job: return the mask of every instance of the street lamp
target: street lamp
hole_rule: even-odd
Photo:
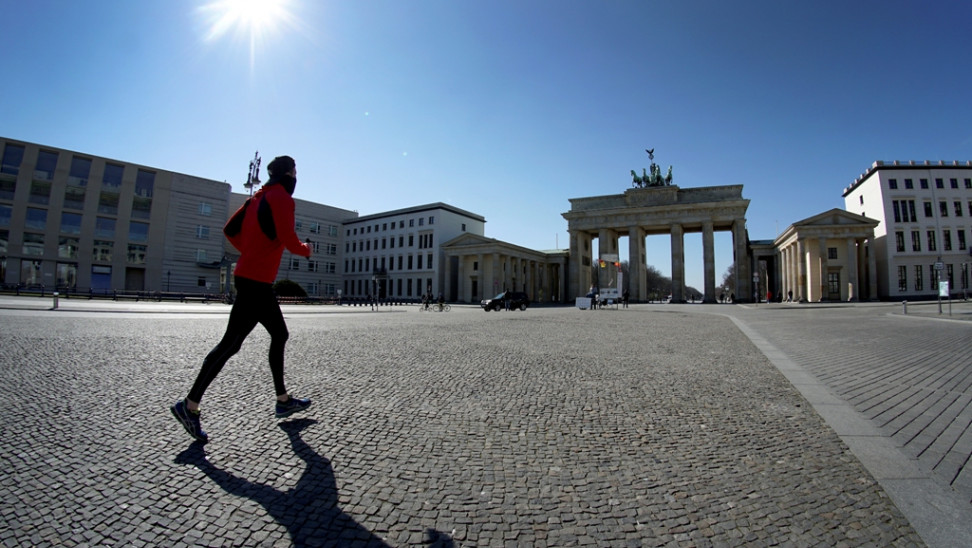
[[[261,183],[259,179],[259,169],[262,160],[256,151],[254,157],[254,159],[250,161],[248,174],[246,183],[243,185],[249,192],[251,197],[253,193],[253,187],[257,186]]]

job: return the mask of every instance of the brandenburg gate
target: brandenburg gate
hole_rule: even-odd
[[[714,231],[731,231],[736,280],[733,289],[737,301],[752,301],[751,265],[748,256],[748,240],[745,216],[749,203],[742,195],[742,185],[737,185],[681,189],[674,185],[630,188],[622,194],[570,199],[571,210],[561,215],[568,221],[570,244],[568,272],[569,288],[568,299],[585,295],[592,282],[593,240],[598,239],[598,259],[618,255],[619,237],[627,235],[629,264],[628,287],[631,299],[637,301],[647,299],[645,239],[648,235],[669,234],[671,239],[672,301],[685,302],[685,275],[684,234],[702,232],[704,276],[703,302],[716,302],[716,277],[714,255]]]

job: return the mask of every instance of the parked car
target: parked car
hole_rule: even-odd
[[[511,292],[507,291],[499,294],[489,299],[481,300],[481,307],[487,312],[493,310],[498,311],[506,308],[506,303],[507,297],[510,301],[510,310],[518,309],[522,311],[526,310],[529,304],[529,299],[525,293],[521,292]]]

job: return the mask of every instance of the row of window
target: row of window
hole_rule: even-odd
[[[895,222],[902,223],[917,222],[916,208],[915,200],[892,200],[892,207]],[[949,201],[940,199],[939,203],[938,213],[940,217],[949,217]],[[963,217],[963,204],[959,199],[952,201],[952,210],[955,217]],[[934,217],[934,209],[933,202],[927,200],[923,202],[925,219]],[[972,199],[967,202],[968,214],[972,218]]]
[[[305,270],[309,272],[321,272],[327,274],[336,274],[336,263],[332,262],[324,262],[322,268],[321,262],[313,259],[304,259],[306,266]],[[301,259],[292,256],[288,265],[288,270],[298,271],[301,270]]]
[[[384,287],[375,287],[375,283],[371,280],[344,280],[344,294],[350,296],[370,296],[374,292],[379,293],[381,298],[392,297],[418,297],[426,293],[431,293],[432,283],[432,278],[411,278],[391,280]]]
[[[346,242],[345,253],[356,252],[362,252],[374,250],[379,250],[379,239],[369,240]],[[418,249],[429,249],[433,247],[433,233],[419,235]],[[396,246],[396,238],[393,236],[389,238],[381,238],[380,243],[380,249],[394,249]],[[404,235],[398,235],[398,248],[406,248]],[[413,247],[415,244],[415,239],[413,234],[409,234],[407,247]]]
[[[327,225],[325,226],[318,222],[314,221],[307,221],[307,232],[314,234],[324,234],[331,237],[338,237],[338,227],[335,225]],[[303,229],[304,221],[297,219],[295,222],[295,230],[300,233]]]
[[[938,251],[937,230],[933,229],[926,230],[927,251]],[[911,251],[916,252],[922,252],[922,239],[920,230],[911,230]],[[951,229],[942,229],[942,235],[943,251],[949,251],[953,250],[952,233]],[[958,250],[966,250],[967,246],[966,233],[964,229],[957,229],[955,232],[957,238]],[[905,252],[905,233],[902,231],[895,231],[896,249],[899,252]]]
[[[961,288],[956,287],[954,281],[954,265],[950,264],[943,264],[943,270],[937,270],[935,263],[927,266],[929,281],[928,290],[936,290],[936,283],[939,279],[939,272],[941,275],[940,281],[947,281],[950,289],[969,289],[969,270],[960,268]],[[916,291],[925,291],[925,283],[923,273],[925,269],[925,265],[913,265],[913,289]],[[909,292],[908,279],[908,265],[900,265],[897,267],[898,281],[898,292]]]
[[[385,271],[389,272],[394,271],[432,269],[434,255],[430,253],[426,255],[420,254],[401,256],[397,256],[397,270],[395,267],[395,257],[389,257],[386,262],[386,257],[372,258],[345,259],[344,273],[369,273],[375,271]],[[425,260],[423,267],[423,256]]]
[[[0,166],[0,173],[16,176],[20,173],[25,153],[25,146],[9,143],[5,145]],[[32,178],[36,181],[52,181],[57,163],[59,152],[40,150],[34,168]],[[86,187],[89,179],[92,165],[92,159],[78,156],[72,156],[68,180],[68,186]],[[119,164],[105,163],[102,179],[102,186],[111,189],[121,189],[125,166]],[[135,195],[151,199],[153,193],[155,173],[138,168],[135,183]]]
[[[46,243],[44,235],[28,232],[23,235],[21,254],[26,257],[44,257]],[[79,260],[80,238],[61,236],[58,239],[57,258]],[[91,261],[112,263],[115,242],[107,240],[92,240]],[[147,251],[147,245],[128,243],[127,248],[127,262],[131,264],[145,264]],[[9,230],[0,230],[0,253],[6,254],[9,248]]]
[[[382,231],[395,230],[396,221],[390,223],[386,222],[379,224],[370,225],[362,227],[348,228],[346,234],[347,236],[358,235],[360,229],[360,234],[371,234],[373,229],[375,233]],[[424,226],[427,218],[429,226],[434,225],[435,217],[433,216],[421,217],[417,219],[418,226]],[[397,222],[399,230],[405,228],[405,220],[400,220]],[[408,219],[408,226],[412,227],[416,226],[416,219]],[[465,225],[463,225],[463,231],[465,231]]]
[[[945,189],[945,180],[942,178],[934,178],[936,189]],[[903,180],[904,189],[914,189],[913,179],[907,178]],[[957,178],[949,178],[949,188],[954,189],[959,189],[959,182]],[[888,188],[893,190],[898,189],[898,179],[888,179]],[[929,180],[924,178],[920,178],[919,183],[921,189],[929,189]],[[972,189],[972,178],[964,178],[964,188],[968,189]]]

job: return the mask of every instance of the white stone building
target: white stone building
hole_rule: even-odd
[[[878,221],[872,250],[877,268],[877,295],[884,300],[935,298],[939,293],[939,282],[947,282],[951,294],[962,295],[969,290],[972,235],[972,162],[879,162],[875,163],[843,192],[846,210]]]

